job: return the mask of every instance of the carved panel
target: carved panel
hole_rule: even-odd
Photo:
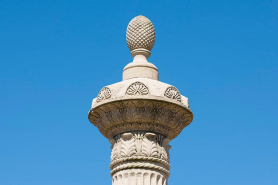
[[[181,96],[177,88],[176,88],[172,86],[171,86],[167,88],[164,94],[165,96],[171,99],[178,100],[176,101],[181,101]]]
[[[99,102],[105,99],[109,99],[111,96],[111,92],[109,88],[107,87],[103,87],[99,93],[97,97],[96,101]]]
[[[127,89],[126,94],[131,95],[138,95],[136,94],[143,95],[147,95],[149,92],[148,88],[142,83],[140,82],[134,82],[136,83],[132,83]]]

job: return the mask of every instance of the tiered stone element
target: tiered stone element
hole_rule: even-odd
[[[145,16],[139,16],[131,20],[127,29],[127,42],[134,60],[124,68],[123,77],[123,81],[118,83],[107,86],[101,89],[97,97],[93,100],[91,109],[88,118],[111,143],[111,162],[110,166],[113,185],[166,185],[168,180],[170,167],[169,162],[169,142],[180,134],[184,127],[190,124],[193,118],[193,114],[189,108],[188,99],[180,94],[177,88],[168,84],[164,83],[158,81],[158,71],[156,67],[147,61],[154,43],[155,39],[154,29],[152,23]]]

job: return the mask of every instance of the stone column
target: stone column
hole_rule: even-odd
[[[183,129],[192,122],[193,114],[189,108],[188,99],[180,94],[177,88],[168,84],[158,81],[158,70],[156,66],[147,61],[155,40],[155,34],[153,25],[150,20],[143,16],[136,16],[129,24],[127,30],[127,43],[133,57],[133,62],[129,63],[124,69],[123,74],[123,81],[118,83],[107,86],[101,89],[97,97],[93,100],[91,109],[88,116],[90,120],[109,141],[111,144],[111,162],[110,166],[113,185],[167,185],[168,183],[170,166],[169,161],[169,142],[180,134]]]

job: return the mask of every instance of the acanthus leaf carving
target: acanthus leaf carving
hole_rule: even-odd
[[[109,142],[111,143],[111,147],[110,148],[112,149],[111,154],[111,161],[115,160],[117,157],[117,145],[116,147],[117,144],[115,140],[116,139],[110,139]]]
[[[112,144],[111,161],[112,161],[123,158],[138,157],[157,158],[165,161],[169,161],[169,141],[171,140],[162,135],[153,133],[137,131],[138,132],[131,132],[117,135],[112,139],[110,139],[110,143]]]
[[[131,133],[126,133],[122,135],[121,142],[122,140],[121,144],[121,148],[120,155],[122,157],[128,157],[132,156],[136,154],[136,150],[135,143],[133,136]]]
[[[158,152],[156,142],[155,143],[156,135],[153,133],[146,133],[144,139],[143,137],[142,148],[142,154],[147,157],[158,157]]]
[[[141,155],[142,141],[144,137],[144,134],[141,132],[136,133],[134,134],[136,147],[137,155],[138,156],[140,156]]]
[[[170,139],[167,138],[161,134],[143,131],[135,131],[133,132],[128,132],[114,136],[110,141],[112,145],[111,160],[110,169],[112,170],[111,173],[113,174],[120,170],[132,168],[143,168],[154,169],[153,166],[157,170],[168,173],[168,170],[170,170],[169,157],[169,150],[170,146],[169,143]],[[132,165],[136,163],[138,165]]]
[[[162,149],[162,153],[161,158],[164,160],[169,161],[169,151],[170,147],[169,142],[170,140],[167,138],[166,137],[163,141],[161,149]]]

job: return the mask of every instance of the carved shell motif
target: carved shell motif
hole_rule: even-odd
[[[131,95],[137,95],[135,94],[143,95],[147,95],[149,92],[148,88],[143,83],[139,82],[134,82],[136,83],[132,83],[127,89],[126,94]]]
[[[171,99],[178,100],[176,101],[181,101],[181,96],[177,88],[176,88],[172,86],[171,86],[167,88],[164,94],[165,96]]]
[[[102,88],[97,97],[97,100],[95,101],[99,102],[105,99],[109,99],[111,96],[111,92],[109,88],[107,87],[103,87],[105,88]]]

